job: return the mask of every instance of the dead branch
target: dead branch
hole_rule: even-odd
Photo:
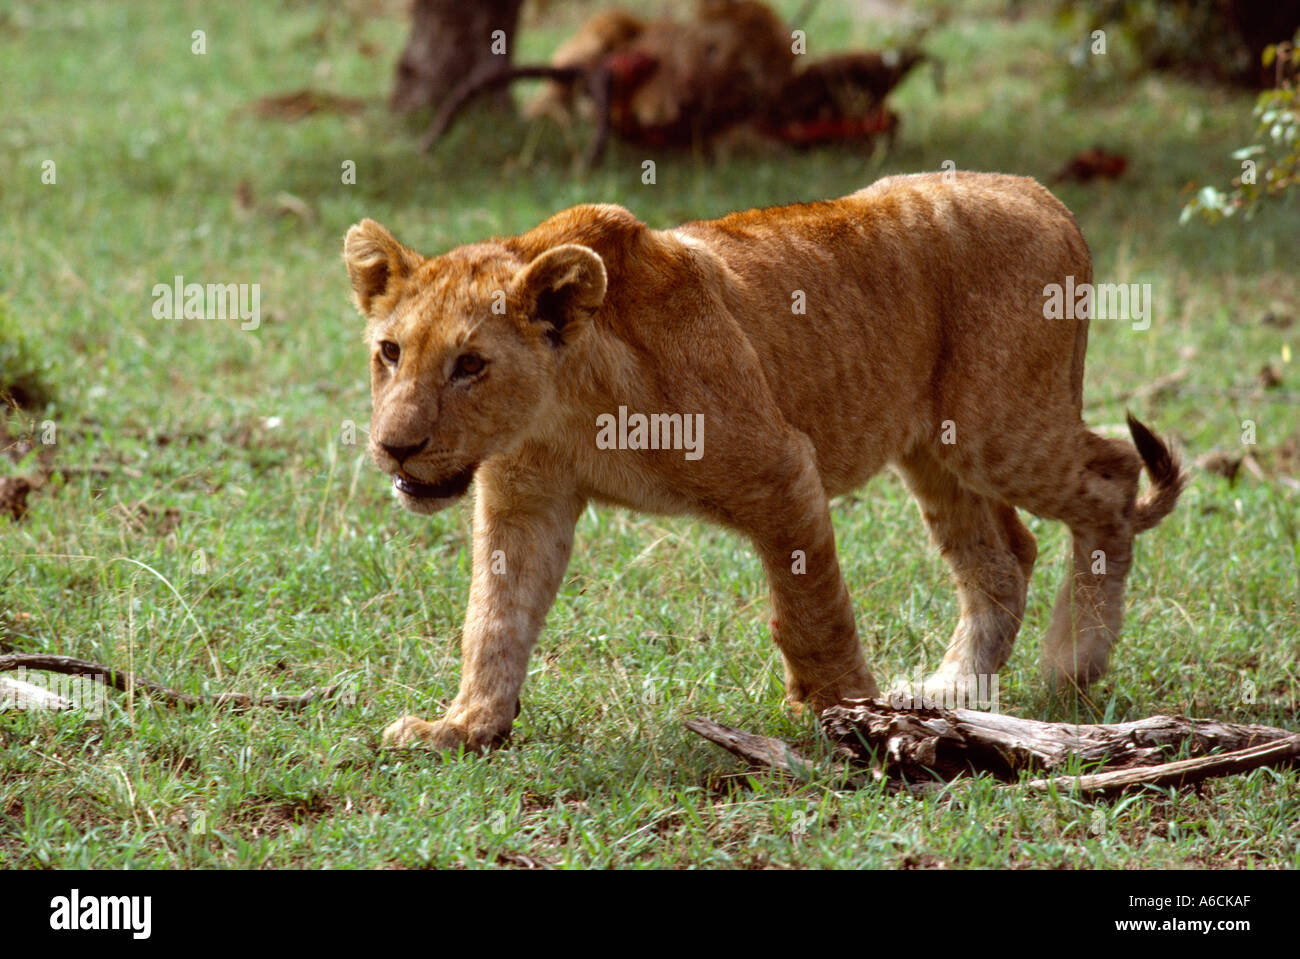
[[[1002,779],[1013,780],[1023,771],[1057,772],[1070,763],[1120,767],[1154,766],[1166,762],[1168,752],[1186,745],[1194,757],[1216,750],[1239,750],[1287,738],[1293,733],[1279,728],[1162,716],[1115,724],[1052,723],[984,711],[964,709],[900,709],[883,700],[861,700],[825,709],[820,718],[827,736],[862,761],[874,753],[890,774],[910,779],[948,779],[967,771],[987,771]]]
[[[183,693],[149,679],[96,663],[72,657],[37,654],[0,654],[0,673],[21,668],[101,679],[109,686],[121,692],[142,691],[158,697],[171,707],[194,707],[202,705],[234,706],[240,708],[255,707],[292,710],[301,708],[314,701],[332,699],[341,688],[337,684],[309,690],[299,695],[280,695],[258,696],[236,692],[208,695]]]
[[[1128,403],[1135,400],[1144,400],[1160,396],[1168,391],[1180,391],[1180,387],[1191,373],[1187,368],[1181,368],[1169,373],[1136,388],[1123,391],[1113,396],[1088,403],[1089,409],[1111,404]]]
[[[1026,787],[1038,791],[1053,789],[1103,795],[1143,785],[1177,786],[1266,766],[1281,767],[1300,763],[1300,734],[1274,727],[1167,716],[1158,716],[1117,724],[1052,723],[968,709],[903,709],[882,700],[857,700],[827,709],[820,716],[823,731],[854,766],[869,766],[903,782],[947,781],[966,774],[985,772],[1007,782],[1016,782],[1024,771],[1059,774],[1027,781]],[[807,763],[784,742],[695,718],[686,727],[753,764],[795,775],[792,762]],[[1080,765],[1101,767],[1101,771],[1080,775],[1058,775],[1066,768]],[[1185,747],[1192,757],[1168,763],[1168,754]]]
[[[701,718],[696,718],[683,723],[687,728],[755,766],[772,768],[784,773],[795,775],[798,767],[807,767],[810,763],[793,748],[782,740],[758,735],[723,725]]]
[[[469,79],[462,83],[447,100],[420,141],[419,149],[426,153],[438,143],[462,111],[476,98],[491,91],[503,88],[520,79],[547,79],[567,85],[585,84],[595,104],[597,123],[596,133],[583,159],[584,164],[589,167],[598,161],[607,144],[611,125],[609,109],[612,78],[609,70],[601,67],[594,68],[539,66],[520,66]]]
[[[1033,780],[1025,784],[1028,788],[1039,791],[1057,790],[1063,792],[1074,790],[1086,794],[1100,795],[1116,793],[1135,786],[1180,787],[1207,779],[1240,773],[1263,767],[1283,767],[1300,763],[1300,735],[1293,735],[1287,738],[1248,748],[1211,756],[1182,760],[1156,766],[1118,769],[1096,774],[1073,777],[1068,776]]]

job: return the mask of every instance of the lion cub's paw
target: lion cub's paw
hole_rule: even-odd
[[[877,683],[864,666],[861,670],[855,670],[852,674],[838,677],[836,681],[814,685],[797,681],[788,676],[786,682],[786,701],[797,715],[802,715],[806,709],[815,717],[828,708],[852,700],[877,698],[880,694]]]
[[[400,718],[385,728],[382,734],[382,746],[389,748],[398,748],[420,746],[443,750],[455,750],[468,741],[464,733],[444,720],[430,723],[411,714]]]

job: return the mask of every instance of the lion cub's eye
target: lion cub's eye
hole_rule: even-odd
[[[396,363],[400,356],[400,348],[395,342],[389,341],[382,341],[380,344],[380,351],[385,360],[391,363]]]
[[[486,361],[476,354],[468,353],[462,355],[457,359],[455,368],[453,372],[453,378],[464,378],[473,376],[482,371],[486,365]]]

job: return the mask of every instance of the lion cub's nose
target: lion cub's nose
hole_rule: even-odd
[[[414,445],[399,446],[380,442],[381,447],[400,464],[423,449],[427,444],[427,438],[419,443]]]

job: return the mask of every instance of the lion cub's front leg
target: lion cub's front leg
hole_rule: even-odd
[[[477,750],[499,743],[508,735],[519,709],[519,697],[530,655],[570,559],[575,522],[584,505],[577,497],[532,498],[500,489],[489,475],[480,477],[475,510],[472,586],[462,638],[462,673],[459,691],[442,719],[430,723],[412,715],[399,718],[383,731],[385,746],[425,745],[453,751],[462,744]]]

